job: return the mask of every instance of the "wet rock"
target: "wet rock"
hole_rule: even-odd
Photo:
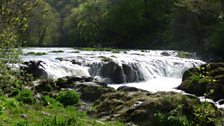
[[[48,76],[46,71],[44,69],[46,68],[42,65],[45,64],[43,61],[30,61],[28,62],[24,62],[24,64],[25,66],[20,67],[21,70],[26,73],[30,74],[35,78],[47,78]]]
[[[116,90],[119,91],[128,91],[129,92],[134,91],[138,91],[149,92],[145,90],[144,90],[134,87],[125,86],[121,86]]]
[[[169,56],[171,55],[167,52],[162,52],[161,55],[165,56]]]
[[[124,64],[122,65],[124,73],[126,76],[126,81],[129,82],[134,82],[138,79],[136,79],[136,74],[137,74],[135,70],[130,66],[126,64]]]
[[[105,78],[110,78],[113,83],[115,81],[112,79],[116,77],[113,77],[115,70],[120,66],[114,62],[109,62],[105,64],[104,64],[101,69],[100,73],[100,77],[101,76]]]
[[[117,84],[126,83],[126,80],[124,72],[122,68],[123,67],[118,66],[120,67],[116,67],[118,68],[114,71],[113,76],[113,81]]]
[[[91,77],[77,76],[65,76],[67,77],[60,78],[56,80],[56,85],[60,87],[61,88],[73,88],[77,83],[84,82],[88,82],[93,81],[93,78]]]
[[[110,79],[112,83],[118,84],[130,82],[135,82],[142,81],[145,79],[142,76],[141,72],[139,72],[138,68],[139,67],[135,65],[137,64],[122,64],[121,66],[114,62],[108,62],[108,63],[100,65],[101,69],[99,73],[100,73],[99,75],[104,78],[108,78]]]
[[[74,59],[75,60],[71,60],[72,64],[76,64],[81,66],[83,63],[79,61]]]

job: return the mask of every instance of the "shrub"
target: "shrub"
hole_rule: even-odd
[[[196,124],[196,125],[207,126],[214,126],[217,121],[216,118],[217,120],[217,113],[213,107],[214,107],[213,105],[207,102],[204,103],[200,106],[194,106],[194,117]]]
[[[189,126],[193,125],[191,124],[191,120],[190,122],[184,114],[183,116],[182,110],[182,106],[180,105],[178,106],[176,106],[178,107],[168,113],[161,113],[159,112],[154,115],[155,119],[155,124],[158,126],[164,126],[168,125],[172,126],[176,125],[177,126]]]
[[[49,105],[54,106],[60,106],[61,104],[55,99],[48,96],[46,96],[42,97],[42,99],[43,105],[47,106],[51,106]]]
[[[35,99],[33,95],[31,90],[25,89],[21,91],[20,91],[17,97],[16,98],[17,100],[27,104],[31,104],[35,103]]]
[[[57,96],[57,100],[63,104],[64,106],[73,105],[77,103],[78,103],[78,102],[80,98],[80,96],[77,92],[69,90],[67,91],[63,91],[59,92],[59,95]]]

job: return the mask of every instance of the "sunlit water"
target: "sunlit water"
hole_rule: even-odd
[[[110,86],[115,88],[116,89],[121,86],[129,86],[134,87],[145,90],[152,92],[163,91],[168,91],[183,92],[179,90],[174,89],[181,83],[181,79],[173,78],[163,77],[165,78],[161,78],[153,79],[143,82],[135,83],[122,84],[116,85],[110,85]]]

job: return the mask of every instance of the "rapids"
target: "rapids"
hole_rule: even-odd
[[[139,50],[124,50],[119,52],[103,51],[84,51],[72,48],[23,48],[23,54],[26,54],[30,52],[42,52],[47,54],[45,55],[23,55],[22,58],[24,61],[28,61],[32,60],[36,61],[40,60],[45,61],[43,65],[48,75],[48,78],[52,78],[55,79],[66,76],[91,76],[100,79],[104,79],[109,82],[112,87],[116,88],[122,85],[127,85],[132,86],[146,90],[155,92],[156,91],[172,91],[181,83],[181,79],[183,74],[187,69],[198,66],[204,63],[203,61],[194,59],[189,59],[181,58],[177,57],[177,52],[169,50],[147,50],[143,51]],[[111,63],[105,62],[105,59],[114,61]],[[168,56],[162,55],[163,51],[170,55]]]

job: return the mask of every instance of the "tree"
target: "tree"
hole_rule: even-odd
[[[177,0],[173,9],[173,13],[171,23],[170,23],[171,41],[168,45],[175,49],[178,49],[192,51],[202,52],[211,47],[208,47],[210,42],[209,37],[213,28],[218,22],[218,17],[222,11],[221,4],[220,0],[196,0],[198,1],[192,0]]]
[[[29,23],[28,36],[26,45],[31,46],[47,46],[58,45],[59,41],[59,28],[60,18],[58,12],[47,3],[44,3],[32,10],[30,21]]]
[[[38,0],[31,1],[29,0],[22,0],[18,1],[12,0],[0,0],[0,69],[0,89],[2,89],[7,92],[7,87],[13,87],[18,81],[14,71],[11,71],[11,70],[8,65],[18,62],[18,57],[19,53],[18,52],[18,48],[21,43],[21,33],[25,32],[27,30],[28,26],[28,18],[30,14],[31,9],[42,1]]]

